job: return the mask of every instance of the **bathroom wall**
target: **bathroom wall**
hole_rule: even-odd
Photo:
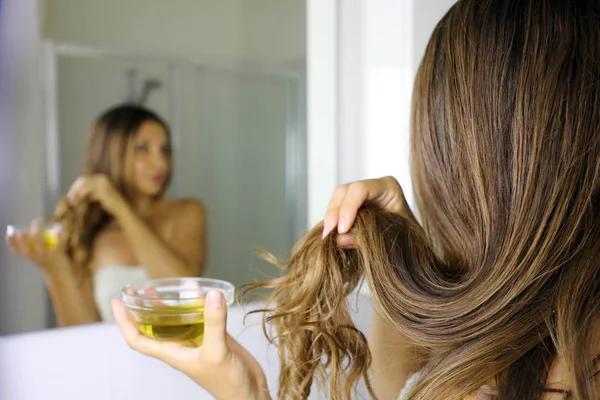
[[[31,0],[3,0],[0,9],[0,226],[4,230],[7,224],[28,224],[31,219],[43,214],[44,174],[44,147],[41,122],[41,98],[38,84],[38,53],[40,17],[38,3]],[[0,247],[0,334],[41,329],[46,325],[46,296],[42,276],[36,268],[25,261],[13,257],[3,243]]]

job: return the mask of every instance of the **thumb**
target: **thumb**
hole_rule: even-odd
[[[56,244],[54,248],[59,250],[63,250],[67,248],[67,241],[68,237],[65,230],[63,226],[63,224],[56,222],[51,226],[52,235],[56,235]]]
[[[226,330],[227,318],[227,309],[223,294],[219,291],[215,290],[208,293],[205,300],[204,310],[205,326],[203,345],[205,356],[212,361],[218,362],[225,358],[229,350],[227,343],[227,334]]]

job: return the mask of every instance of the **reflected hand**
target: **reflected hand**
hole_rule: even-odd
[[[190,347],[180,343],[161,341],[150,339],[140,334],[131,321],[121,301],[117,299],[113,300],[113,310],[116,321],[129,346],[133,349],[141,353],[161,360],[184,373],[219,400],[252,399],[270,399],[264,373],[257,361],[250,353],[226,332],[227,310],[223,293],[214,290],[207,295],[204,308],[205,326],[203,345],[199,347]]]
[[[338,245],[345,247],[355,247],[354,238],[348,233],[354,222],[359,208],[366,202],[371,202],[387,211],[402,215],[417,222],[407,203],[400,185],[396,179],[390,176],[381,178],[358,181],[338,186],[335,190],[329,203],[324,222],[324,228],[323,237],[325,237],[337,227],[339,235],[337,239]]]
[[[72,204],[76,204],[86,198],[100,203],[106,212],[114,215],[125,202],[124,198],[114,186],[108,177],[103,174],[95,174],[91,175],[83,175],[76,179],[67,193],[67,200]]]
[[[6,243],[13,254],[29,259],[47,272],[52,272],[53,268],[58,265],[68,265],[64,262],[67,258],[65,251],[65,242],[62,231],[57,232],[56,243],[48,244],[44,242],[44,222],[40,219],[34,219],[31,223],[29,232],[25,232],[16,230],[11,226],[7,227],[6,239]]]

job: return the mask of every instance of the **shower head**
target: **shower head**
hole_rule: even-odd
[[[147,101],[150,93],[161,88],[163,85],[162,81],[158,79],[152,79],[152,78],[144,80],[140,91],[138,92],[136,89],[136,85],[138,74],[138,70],[133,68],[127,71],[128,90],[127,101],[133,103],[144,105]]]
[[[148,79],[144,81],[144,82],[138,101],[139,104],[143,104],[147,101],[149,94],[153,91],[160,89],[163,85],[162,81],[155,79]]]

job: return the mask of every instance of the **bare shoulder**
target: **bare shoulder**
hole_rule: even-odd
[[[199,235],[203,237],[206,232],[206,221],[204,204],[200,200],[193,198],[185,199],[165,199],[164,206],[164,215],[162,232],[164,237],[169,241],[178,241],[183,238],[189,238],[189,235]]]
[[[170,220],[184,220],[192,222],[193,221],[203,221],[205,217],[206,211],[203,202],[196,198],[186,198],[182,199],[165,199],[165,207]]]

